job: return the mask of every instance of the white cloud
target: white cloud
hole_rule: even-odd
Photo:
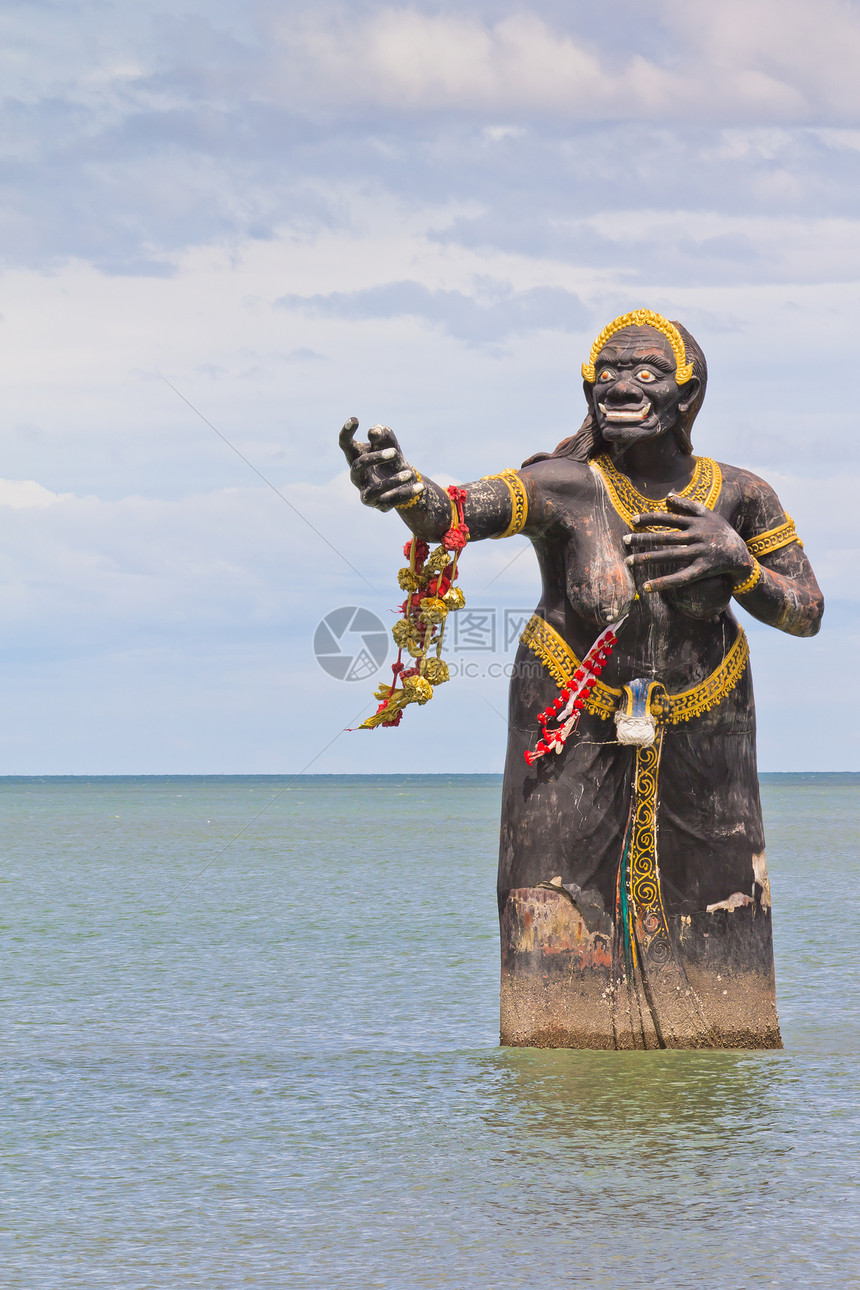
[[[285,74],[277,92],[281,98],[310,94],[315,101],[376,103],[398,111],[453,109],[499,112],[556,113],[582,120],[648,118],[680,123],[691,116],[701,121],[752,121],[857,120],[860,104],[856,67],[860,61],[860,16],[855,7],[837,0],[824,0],[813,8],[803,0],[726,0],[718,5],[687,0],[658,0],[651,8],[652,20],[666,31],[669,49],[680,40],[680,54],[662,64],[636,50],[614,23],[602,48],[599,24],[577,33],[546,22],[532,9],[489,22],[476,15],[428,14],[415,7],[386,6],[357,17],[323,11],[297,20],[294,13],[273,22]]]
[[[455,12],[430,11],[421,4],[248,6],[188,0],[136,9],[97,2],[84,10],[20,4],[4,13],[2,66],[5,93],[22,105],[66,98],[101,122],[118,121],[132,109],[178,107],[192,95],[212,106],[234,106],[238,95],[295,106],[378,104],[396,112],[446,110],[491,111],[509,124],[514,112],[556,113],[584,120],[650,118],[680,126],[691,115],[701,121],[857,123],[860,100],[856,69],[860,60],[860,13],[850,0],[722,0],[654,0],[646,14],[651,39],[644,48],[639,25],[629,22],[623,7],[612,23],[571,14],[545,16],[538,2],[493,19],[468,1]]]
[[[603,91],[600,60],[579,42],[560,33],[550,31],[536,15],[526,13],[503,19],[491,26],[464,17],[430,16],[411,9],[386,9],[352,30],[311,27],[303,39],[319,71],[332,82],[344,75],[350,57],[358,56],[368,84],[387,101],[396,101],[407,109],[432,105],[495,106],[536,104],[560,106],[573,102],[587,102],[589,96]]]
[[[61,494],[55,493],[33,480],[10,480],[0,478],[0,505],[16,509],[43,509],[59,501],[71,498],[71,494]]]
[[[813,6],[804,0],[722,0],[721,4],[693,3],[683,0],[662,0],[660,7],[665,18],[685,37],[696,56],[692,73],[704,71],[708,82],[702,89],[734,91],[741,103],[755,104],[757,96],[763,108],[774,107],[776,119],[816,118],[822,115],[856,120],[860,103],[860,92],[856,72],[860,59],[860,12],[850,0],[819,0]]]

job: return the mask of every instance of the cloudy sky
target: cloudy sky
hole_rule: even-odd
[[[494,612],[500,640],[469,655],[476,678],[455,680],[397,731],[339,735],[368,711],[373,681],[340,682],[323,672],[312,653],[316,623],[338,606],[365,606],[390,623],[403,526],[359,506],[335,446],[345,417],[393,425],[413,463],[445,482],[475,478],[552,446],[582,419],[581,362],[602,324],[641,304],[682,320],[704,345],[712,375],[695,447],[766,476],[796,520],[829,602],[822,636],[802,642],[756,626],[751,631],[763,770],[856,769],[857,505],[860,477],[855,340],[860,309],[860,5],[852,0],[673,0],[504,4],[246,3],[235,0],[7,4],[1,13],[4,144],[0,300],[2,382],[0,773],[282,772],[499,770],[504,740],[504,611],[530,608],[536,597],[536,565],[522,538],[468,550],[461,579],[471,605]]]

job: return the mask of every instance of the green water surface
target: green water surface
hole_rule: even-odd
[[[455,1287],[749,1287],[858,1286],[857,960],[860,949],[856,820],[860,775],[767,776],[763,781],[784,1053],[599,1053],[498,1048],[498,946],[494,887],[500,784],[497,776],[0,779],[3,864],[3,1188],[1,1285],[12,1290],[108,1287],[197,1290]]]

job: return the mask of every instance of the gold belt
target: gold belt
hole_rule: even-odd
[[[656,717],[661,717],[673,725],[698,717],[717,705],[735,688],[746,668],[749,656],[749,645],[743,629],[739,627],[737,637],[719,666],[696,687],[674,694],[664,694],[654,700],[650,709]],[[580,661],[559,634],[542,618],[534,614],[527,624],[520,639],[544,664],[560,688],[570,686],[575,671],[581,666]],[[623,691],[607,685],[598,680],[584,704],[586,710],[605,721],[613,716],[622,699]]]

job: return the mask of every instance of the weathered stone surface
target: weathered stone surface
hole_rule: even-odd
[[[659,1032],[646,999],[632,999],[626,982],[614,976],[611,936],[590,929],[566,893],[543,888],[522,888],[510,891],[501,916],[501,1043],[513,1046],[598,1048],[781,1048],[772,965],[770,910],[752,904],[733,910],[673,918],[672,929],[685,980],[670,972],[661,1001]],[[660,994],[659,981],[650,984]]]

